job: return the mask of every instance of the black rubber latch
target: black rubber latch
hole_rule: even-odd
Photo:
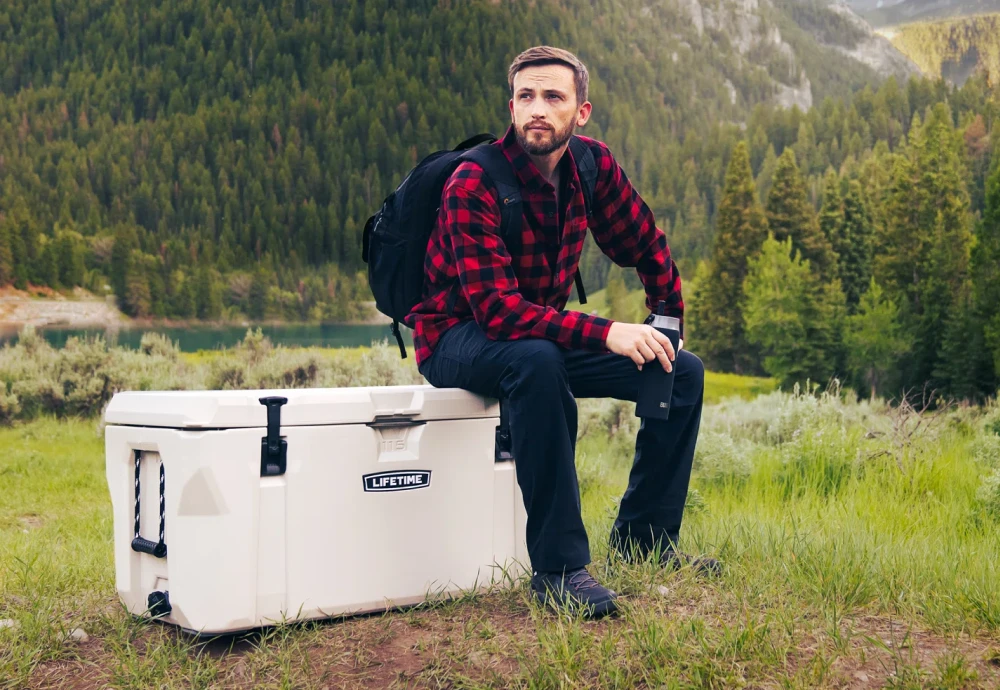
[[[513,460],[511,434],[510,430],[508,408],[504,401],[500,400],[500,419],[495,434],[495,462],[504,462]]]
[[[509,429],[497,426],[495,437],[495,462],[504,462],[513,460],[513,455],[511,451],[511,441]]]
[[[267,406],[267,436],[262,439],[260,477],[283,475],[286,471],[287,457],[287,441],[280,434],[280,408],[288,402],[288,398],[277,396],[259,398],[260,404]]]
[[[132,550],[142,553],[146,553],[158,558],[165,558],[167,554],[167,548],[165,542],[152,542],[141,537],[135,537],[131,543]]]
[[[173,610],[169,601],[169,593],[165,591],[152,591],[147,598],[147,608],[151,616],[155,618],[169,615]]]

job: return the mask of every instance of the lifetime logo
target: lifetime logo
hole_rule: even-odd
[[[427,488],[430,484],[431,471],[418,470],[402,470],[363,475],[364,492],[378,492],[401,491]]]

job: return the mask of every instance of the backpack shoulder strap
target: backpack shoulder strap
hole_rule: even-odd
[[[519,239],[522,219],[522,200],[516,175],[509,161],[499,147],[491,145],[480,145],[466,151],[462,156],[462,160],[470,160],[480,165],[492,181],[497,192],[501,215],[500,234],[504,239]]]
[[[577,167],[577,172],[580,179],[584,198],[586,214],[589,220],[592,213],[594,191],[596,184],[597,170],[596,161],[590,147],[578,137],[574,135],[570,140],[569,146],[575,163]],[[578,268],[575,278],[575,282],[580,303],[586,304],[587,300],[581,274]]]
[[[571,151],[583,189],[587,217],[591,215],[593,207],[593,197],[596,184],[597,170],[596,162],[590,147],[575,135],[570,140],[569,147]]]

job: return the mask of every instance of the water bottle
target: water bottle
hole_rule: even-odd
[[[645,364],[640,374],[640,384],[635,415],[641,418],[667,419],[669,414],[676,362],[671,362],[674,366],[668,374],[657,359]],[[650,325],[670,339],[676,355],[679,346],[680,334],[680,322],[677,318],[664,315],[665,302],[661,300],[658,305],[657,312],[652,318]]]

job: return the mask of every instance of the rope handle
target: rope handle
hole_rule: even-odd
[[[165,543],[165,472],[162,457],[159,466],[159,541],[154,543],[142,537],[140,533],[140,524],[141,506],[140,502],[141,490],[140,478],[142,453],[140,450],[134,450],[135,476],[135,504],[134,537],[131,544],[132,550],[142,553],[146,553],[158,558],[165,558],[167,554],[167,547]]]

